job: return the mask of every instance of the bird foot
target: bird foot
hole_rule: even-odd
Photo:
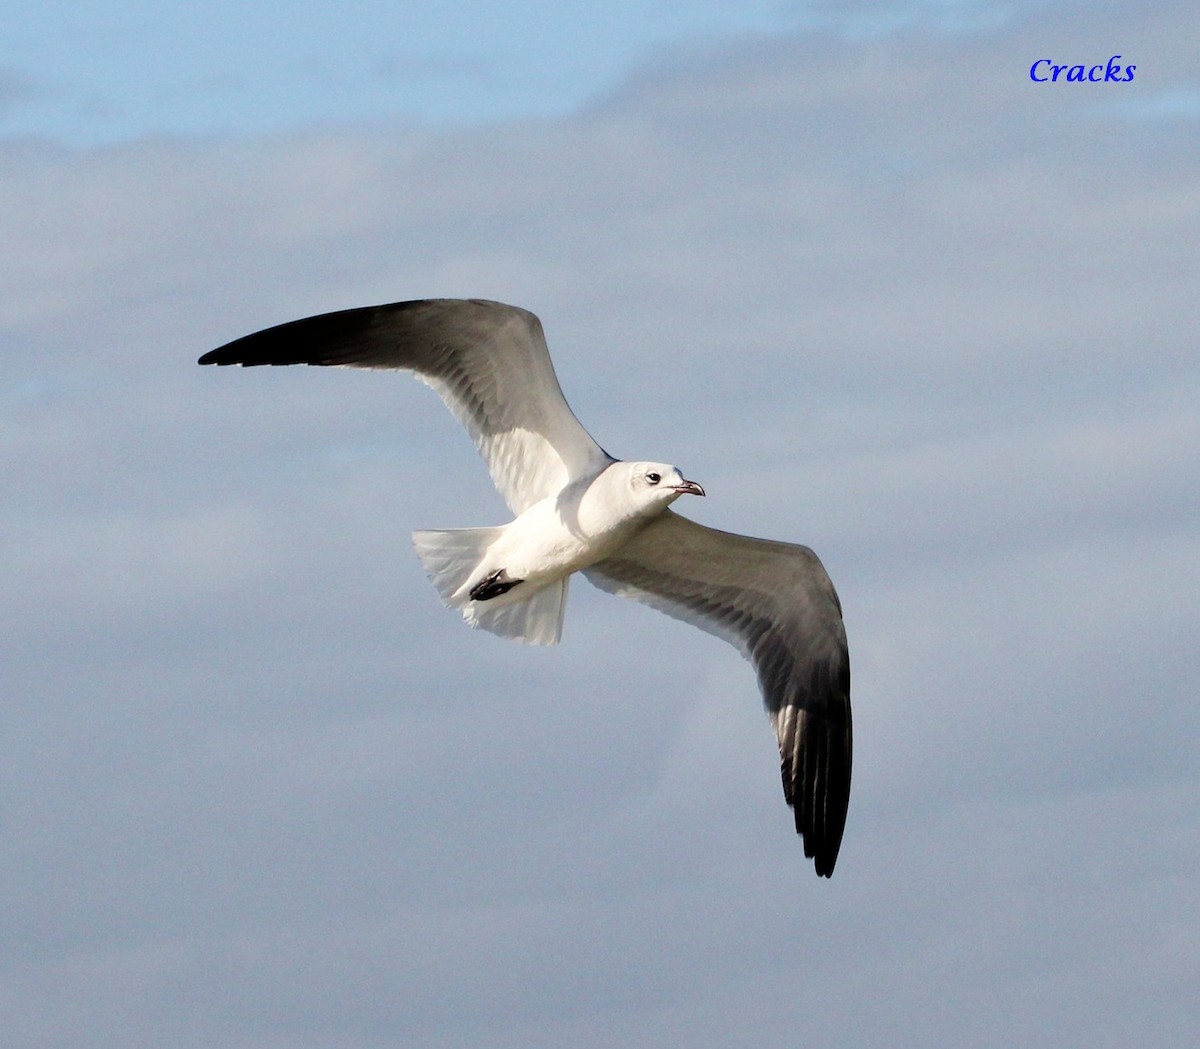
[[[524,580],[510,578],[505,569],[500,569],[485,578],[475,585],[469,592],[471,599],[478,601],[485,601],[506,593]]]

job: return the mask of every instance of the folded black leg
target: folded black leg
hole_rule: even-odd
[[[505,569],[496,571],[479,582],[470,590],[469,595],[474,601],[485,601],[505,593],[524,580],[510,578]]]

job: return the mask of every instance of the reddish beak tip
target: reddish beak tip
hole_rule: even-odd
[[[702,486],[697,483],[692,481],[684,480],[681,484],[675,487],[675,491],[680,494],[691,494],[701,496],[705,496],[705,492]]]

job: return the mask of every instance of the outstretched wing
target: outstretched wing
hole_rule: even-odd
[[[780,746],[783,787],[807,856],[814,859],[817,875],[832,874],[843,833],[850,792],[852,744],[848,653],[838,597],[820,561],[808,547],[747,537],[701,526],[669,510],[610,557],[585,570],[588,579],[603,590],[640,601],[729,641],[752,662]]]
[[[300,364],[410,370],[436,390],[473,439],[497,487],[515,515],[576,479],[599,471],[613,461],[588,434],[569,409],[556,378],[538,317],[526,310],[490,301],[434,299],[352,309],[285,323],[239,339],[201,356],[199,364],[258,366]]]

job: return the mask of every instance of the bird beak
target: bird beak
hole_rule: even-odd
[[[681,484],[674,487],[674,491],[679,494],[691,494],[699,496],[705,496],[705,492],[702,486],[695,482],[688,480],[683,480]]]

